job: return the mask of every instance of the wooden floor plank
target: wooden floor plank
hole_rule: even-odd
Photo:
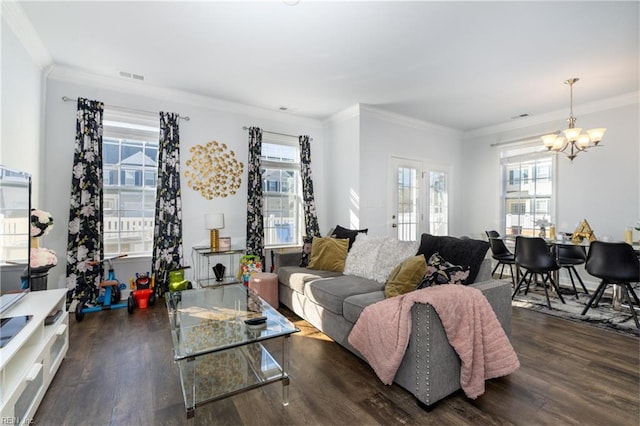
[[[640,373],[639,339],[518,308],[513,309],[513,343],[522,367],[510,376],[487,381],[485,394],[474,400],[467,399],[461,391],[447,397],[429,413],[419,407],[411,394],[397,385],[387,386],[381,383],[367,364],[297,317],[292,317],[302,331],[290,338],[290,405],[282,406],[282,385],[278,383],[198,407],[194,419],[186,418],[177,368],[172,359],[172,344],[165,306],[159,304],[144,310],[136,310],[131,316],[123,309],[86,315],[80,324],[70,315],[70,349],[34,419],[38,425],[245,425],[370,425],[374,424],[467,425],[599,425],[603,424],[638,425],[640,417],[639,377]],[[281,346],[277,345],[269,350],[282,351]]]

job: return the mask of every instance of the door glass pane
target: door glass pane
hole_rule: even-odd
[[[429,233],[433,235],[448,235],[448,185],[446,172],[440,171],[429,171]]]
[[[399,166],[397,170],[397,229],[397,235],[398,239],[406,241],[413,241],[417,240],[419,214],[418,197],[419,182],[418,179],[418,170],[414,168]]]

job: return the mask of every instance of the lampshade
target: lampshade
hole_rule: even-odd
[[[206,213],[205,216],[205,229],[220,229],[224,228],[224,214],[220,213]]]

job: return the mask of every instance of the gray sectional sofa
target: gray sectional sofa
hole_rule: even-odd
[[[341,345],[362,358],[358,351],[349,344],[348,336],[364,307],[384,299],[384,284],[370,279],[328,271],[316,270],[299,267],[300,253],[279,253],[274,257],[279,284],[279,301]],[[416,304],[412,309],[413,326],[407,350],[394,380],[400,386],[412,393],[423,407],[430,409],[436,402],[460,389],[460,361],[455,351],[449,344],[440,320],[432,306],[425,304]],[[490,279],[491,271],[490,259],[481,259],[480,264],[469,274],[476,279],[470,285],[481,290],[490,303],[507,335],[511,338],[511,287],[509,282]],[[480,241],[447,237],[435,237],[424,233],[418,254],[430,255],[429,251],[437,251],[444,257],[462,264],[466,245],[475,244],[475,249],[469,249],[477,254]]]

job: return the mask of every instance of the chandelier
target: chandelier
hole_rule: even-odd
[[[588,148],[597,146],[601,140],[607,128],[598,128],[587,130],[586,133],[582,133],[582,128],[576,128],[575,124],[577,120],[573,115],[573,86],[580,78],[572,78],[565,81],[570,87],[570,116],[567,120],[568,128],[558,133],[554,133],[542,136],[541,138],[545,146],[549,151],[560,152],[564,153],[572,162],[579,152],[584,151]]]

